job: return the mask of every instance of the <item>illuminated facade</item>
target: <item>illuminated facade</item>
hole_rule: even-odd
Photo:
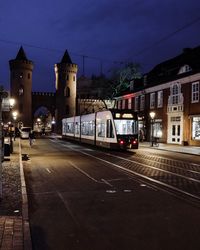
[[[134,90],[124,95],[117,98],[117,104],[119,109],[128,108],[138,112],[139,120],[140,140],[151,140],[150,136],[153,129],[153,136],[158,137],[161,142],[173,144],[191,145],[200,146],[200,46],[193,49],[186,49],[178,56],[162,63],[156,66],[139,81],[134,83]],[[149,115],[151,111],[155,112],[155,117],[152,124],[152,122]]]

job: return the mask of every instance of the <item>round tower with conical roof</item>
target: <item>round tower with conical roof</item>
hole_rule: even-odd
[[[19,50],[17,55],[15,59],[9,61],[10,71],[10,89],[11,95],[15,100],[16,101],[15,108],[18,112],[19,113],[18,118],[18,122],[24,126],[32,126],[32,80],[33,62],[27,59],[26,55],[22,46]]]
[[[56,87],[56,124],[57,132],[61,134],[62,123],[62,119],[66,117],[74,116],[76,113],[76,94],[77,76],[77,72],[78,68],[76,64],[72,63],[72,61],[67,51],[68,50],[66,50],[62,59],[60,63],[55,64]]]

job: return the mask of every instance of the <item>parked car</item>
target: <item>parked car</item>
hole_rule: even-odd
[[[33,129],[30,127],[22,127],[20,130],[20,138],[24,139],[28,139],[29,137],[29,132]]]

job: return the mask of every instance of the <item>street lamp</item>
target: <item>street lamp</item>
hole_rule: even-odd
[[[16,128],[16,122],[18,114],[18,112],[17,111],[13,111],[12,114],[12,115],[14,122],[14,141],[17,135],[16,134],[17,131]]]
[[[156,114],[154,113],[156,112],[150,112],[151,124],[151,145],[153,148],[153,142],[154,128],[153,130],[154,124],[154,119]]]
[[[10,109],[12,109],[15,103],[15,99],[11,98],[9,100],[10,105]]]

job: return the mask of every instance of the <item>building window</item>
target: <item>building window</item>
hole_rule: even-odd
[[[126,100],[124,98],[122,101],[122,109],[125,109],[125,104]]]
[[[181,67],[178,73],[179,74],[181,74],[191,71],[192,69],[189,65],[185,65]]]
[[[28,73],[28,79],[30,79],[30,73]]]
[[[135,105],[134,110],[137,111],[138,111],[138,97],[139,96],[135,97],[135,102],[134,105],[135,103],[134,107]]]
[[[128,109],[131,109],[132,107],[132,98],[129,98],[128,101]]]
[[[191,100],[192,98],[192,103],[200,102],[199,101],[199,82],[195,82],[193,83],[192,84],[192,95]]]
[[[144,110],[145,102],[145,95],[141,95],[140,98],[140,111],[143,111]]]
[[[70,88],[69,87],[65,87],[64,92],[64,96],[66,97],[70,97]]]
[[[151,93],[150,96],[150,109],[156,108],[155,107],[155,93]]]
[[[73,79],[73,81],[76,81],[76,76],[74,74]]]
[[[157,96],[157,106],[158,108],[162,108],[163,106],[163,91],[158,91]]]
[[[195,140],[200,140],[200,117],[193,117],[192,120],[192,139]]]
[[[118,108],[120,111],[121,107],[121,100],[118,100]]]
[[[179,97],[178,99],[179,95],[179,89],[177,84],[174,84],[172,88],[172,104],[178,104],[178,103]]]

